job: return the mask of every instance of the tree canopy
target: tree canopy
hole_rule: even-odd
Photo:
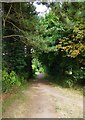
[[[30,3],[3,3],[3,70],[7,69],[6,70],[7,74],[12,74],[14,75],[16,73],[17,76],[21,76],[26,77],[24,78],[28,80],[33,76],[34,72],[32,66],[33,63],[35,64],[36,63],[32,61],[37,59],[40,64],[36,62],[39,66],[43,66],[46,72],[51,75],[54,76],[58,77],[62,80],[62,79],[69,84],[73,85],[75,83],[85,83],[84,81],[85,75],[84,70],[85,72],[85,44],[84,40],[85,36],[84,17],[85,8],[84,6],[85,2],[67,2],[59,3],[61,2],[43,3],[43,4],[50,8],[49,13],[46,13],[44,17],[42,16],[38,16],[38,14],[35,9],[33,2],[28,2]],[[5,80],[5,76],[3,81],[7,82]],[[15,73],[13,73],[14,70]]]

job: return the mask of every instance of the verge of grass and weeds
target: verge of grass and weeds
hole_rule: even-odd
[[[16,87],[18,86],[14,86],[11,90],[10,88],[10,91],[7,92],[2,94],[2,112],[6,112],[4,111],[17,99],[21,99],[23,101],[25,99],[21,91],[23,91],[25,88],[26,90],[29,85],[26,81],[22,86]]]
[[[85,87],[81,86],[83,85],[76,84],[72,85],[74,84],[70,85],[69,86],[70,82],[69,83],[68,85],[67,81],[58,77],[50,76],[46,74],[44,77],[44,79],[46,79],[50,82],[48,83],[55,85],[53,86],[58,86],[62,88],[67,88],[68,89],[78,91],[81,95],[83,92],[84,97],[85,95]],[[69,80],[68,79],[68,81],[69,81]]]

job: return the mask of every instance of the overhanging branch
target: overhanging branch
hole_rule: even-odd
[[[5,38],[14,37],[22,37],[26,38],[24,36],[20,35],[6,35],[8,36],[4,36],[1,38]]]

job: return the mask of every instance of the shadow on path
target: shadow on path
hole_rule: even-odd
[[[30,80],[30,82],[32,82],[34,84],[38,84],[39,83],[44,84],[48,85],[46,84],[50,84],[48,80],[43,77],[45,77],[45,73],[36,73],[37,76],[36,79]]]

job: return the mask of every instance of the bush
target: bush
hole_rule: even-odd
[[[82,82],[85,86],[84,78],[85,80],[85,71],[84,73],[85,69],[85,67],[84,69],[83,67],[79,70],[74,71],[73,76],[73,77],[76,81],[76,83],[82,84]]]
[[[69,88],[73,87],[74,83],[75,82],[71,79],[69,78],[65,80],[63,84],[65,88],[66,87]]]
[[[3,70],[2,73],[2,91],[5,92],[9,91],[14,85],[19,86],[21,85],[21,82],[18,77],[14,71],[11,71],[9,75],[8,72],[5,70]]]

